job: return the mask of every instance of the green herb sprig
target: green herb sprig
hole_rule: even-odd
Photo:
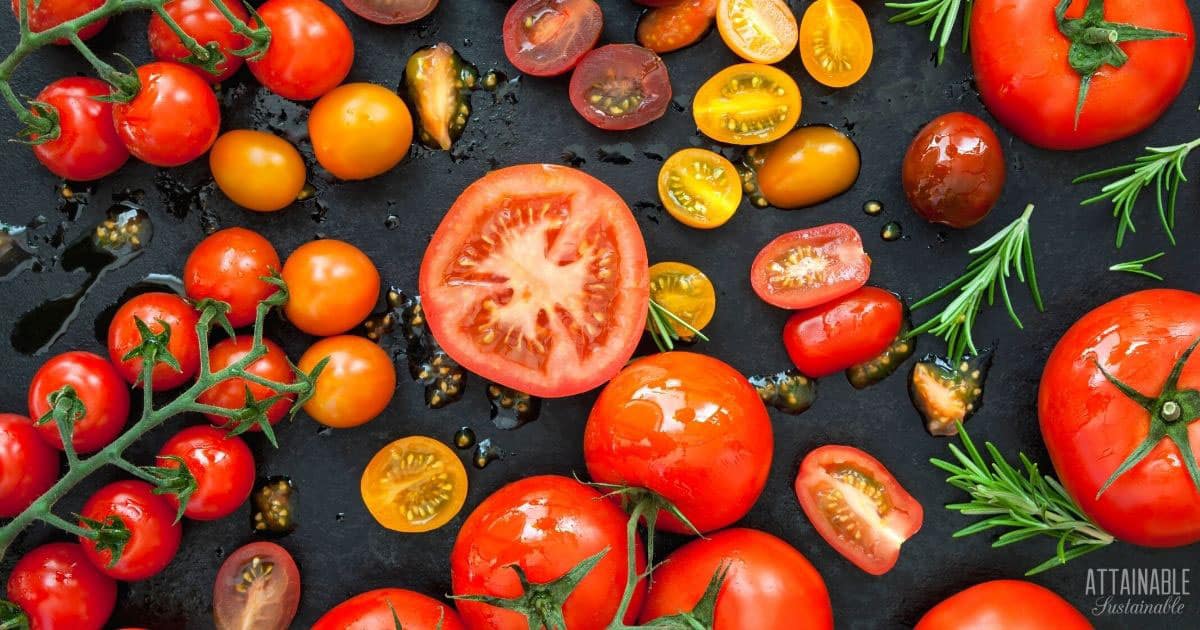
[[[886,2],[884,6],[900,11],[888,20],[892,23],[903,23],[910,26],[917,26],[929,24],[929,41],[937,43],[937,62],[939,66],[944,60],[946,50],[961,14],[962,22],[961,50],[965,53],[968,49],[969,37],[969,27],[974,0],[915,0],[908,2]]]
[[[695,338],[706,341],[710,339],[698,329],[656,301],[652,299],[649,302],[649,322],[647,329],[660,352],[666,352],[674,349],[676,341],[682,340],[673,323],[678,325],[692,334]]]
[[[1115,264],[1109,267],[1109,271],[1130,273],[1147,277],[1160,281],[1165,280],[1162,276],[1146,269],[1145,265],[1166,256],[1164,252],[1159,253],[1139,259]]]

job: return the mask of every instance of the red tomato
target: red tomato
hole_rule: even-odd
[[[1146,546],[1163,547],[1184,545],[1200,540],[1200,493],[1190,478],[1182,457],[1200,454],[1200,426],[1187,398],[1200,390],[1200,360],[1193,356],[1183,367],[1175,391],[1165,391],[1169,376],[1186,351],[1200,336],[1200,294],[1174,290],[1148,290],[1127,295],[1102,305],[1077,321],[1062,337],[1048,359],[1041,380],[1038,405],[1042,434],[1060,480],[1079,506],[1103,528],[1123,541]],[[1151,428],[1165,426],[1178,433],[1190,445],[1191,454],[1185,454],[1168,438],[1160,439],[1141,461],[1117,478],[1100,496],[1096,495],[1121,464],[1149,437]],[[1154,417],[1104,376],[1100,369],[1147,397],[1157,411]],[[1173,421],[1161,406],[1173,400],[1184,411]]]
[[[211,0],[171,0],[164,5],[164,9],[182,28],[189,35],[202,45],[216,43],[225,59],[217,65],[220,74],[214,75],[200,68],[193,68],[206,81],[217,83],[228,79],[242,66],[243,59],[231,53],[250,44],[247,39],[234,31],[229,21],[216,7]],[[151,51],[157,59],[164,61],[182,61],[191,54],[179,38],[157,13],[151,13],[148,29],[148,40]],[[248,22],[249,16],[242,3],[226,0],[224,5],[244,23]]]
[[[410,23],[420,19],[432,12],[438,6],[438,0],[342,0],[346,7],[361,17],[375,23],[389,25]]]
[[[181,457],[198,485],[186,505],[184,515],[195,520],[213,520],[225,517],[237,510],[248,498],[255,482],[255,462],[249,447],[239,437],[226,435],[222,430],[204,425],[185,428],[167,441],[160,450],[158,465],[177,468],[178,461],[161,459],[162,455]],[[173,494],[162,495],[177,511],[179,498]]]
[[[568,628],[572,630],[598,630],[607,627],[616,612],[627,581],[628,546],[625,515],[614,503],[602,500],[599,492],[575,480],[558,476],[533,476],[508,484],[484,500],[463,523],[451,554],[452,591],[456,595],[482,594],[505,598],[520,596],[522,587],[512,565],[520,565],[531,583],[540,584],[556,580],[586,559],[608,548],[607,552],[565,600],[561,608]],[[494,630],[526,630],[531,624],[520,614],[481,603],[458,600],[456,605],[467,628],[488,628]],[[644,583],[639,583],[624,623],[632,623],[644,595]],[[635,551],[637,572],[644,571],[644,554],[639,536]]]
[[[245,408],[247,389],[257,402],[274,396],[276,392],[261,384],[249,382],[235,376],[225,380],[203,392],[197,398],[197,402],[236,410]],[[269,339],[264,338],[263,342],[267,349],[267,353],[246,368],[247,372],[279,383],[290,384],[294,382],[295,375],[282,348]],[[252,349],[253,339],[251,335],[240,335],[236,338],[223,340],[210,349],[210,368],[214,373],[242,359]],[[296,396],[290,394],[271,405],[266,412],[269,423],[275,426],[290,410]],[[204,414],[214,425],[225,425],[230,419],[214,414]],[[260,427],[256,425],[249,430],[261,431]]]
[[[94,542],[88,539],[80,538],[86,557],[105,574],[122,581],[136,581],[148,578],[162,571],[173,559],[179,547],[182,527],[175,521],[176,511],[165,497],[153,493],[154,487],[144,481],[124,480],[108,484],[92,495],[84,505],[81,513],[82,517],[104,522],[110,515],[118,516],[131,533],[118,560],[110,565],[113,554],[108,550],[98,550]]]
[[[584,452],[589,474],[597,482],[627,485],[649,489],[673,503],[702,533],[730,525],[748,512],[766,485],[773,453],[773,436],[769,416],[756,391],[738,371],[716,359],[686,351],[655,354],[632,362],[605,387],[590,413],[584,435]],[[659,514],[658,527],[678,533],[691,533],[690,529],[665,512]]]
[[[271,30],[272,36],[269,48],[260,59],[247,61],[250,70],[260,83],[282,97],[299,101],[316,99],[341,83],[348,74],[354,60],[354,44],[352,36],[344,21],[321,0],[268,0],[257,9],[262,20]]]
[[[30,30],[36,33],[47,30],[99,8],[104,4],[106,0],[27,0],[26,4]],[[77,31],[80,39],[87,40],[101,31],[108,22],[108,18],[103,18]],[[13,15],[19,18],[19,5],[17,0],[12,0],[11,4]],[[53,43],[60,45],[69,45],[69,41],[63,37]]]
[[[970,25],[972,61],[981,98],[998,121],[1022,139],[1041,148],[1068,150],[1090,148],[1135,134],[1154,122],[1180,93],[1191,71],[1194,49],[1193,26],[1186,0],[1163,0],[1148,4],[1139,0],[1107,0],[1104,4],[1104,20],[1177,33],[1183,37],[1117,44],[1129,58],[1121,68],[1105,65],[1094,76],[1076,126],[1076,113],[1081,77],[1070,65],[1068,52],[1072,42],[1060,30],[1054,14],[1054,1],[980,0],[974,3]],[[1067,13],[1068,18],[1081,17],[1088,1],[1074,0]]]
[[[156,335],[164,330],[164,323],[170,327],[170,337],[166,347],[179,364],[180,370],[161,362],[155,365],[152,372],[152,386],[155,391],[164,391],[176,388],[193,379],[199,368],[199,343],[196,332],[199,315],[188,301],[172,293],[152,292],[134,296],[117,310],[109,327],[107,344],[110,359],[128,383],[139,383],[142,376],[143,360],[139,357],[124,361],[125,356],[143,341],[135,322],[140,319]]]
[[[446,214],[425,253],[420,272],[420,294],[430,330],[450,357],[467,369],[503,385],[540,397],[564,397],[590,390],[611,378],[632,355],[644,329],[649,296],[647,255],[638,224],[622,199],[607,185],[573,168],[551,165],[521,165],[493,171],[467,188]]]
[[[1091,630],[1093,626],[1088,619],[1069,603],[1049,589],[1030,582],[1019,580],[994,580],[970,587],[948,598],[928,611],[916,625],[915,630],[991,630],[1001,628],[1005,630]]]
[[[712,28],[718,5],[718,0],[684,0],[647,11],[637,20],[636,37],[638,43],[656,53],[662,54],[684,48],[698,42]]]
[[[603,27],[603,16],[600,6],[593,0],[518,0],[507,12],[503,25],[503,40],[506,57],[521,72],[534,76],[553,76],[565,73],[575,67],[579,60],[595,46]]]
[[[865,284],[870,274],[871,258],[864,252],[860,234],[848,224],[836,223],[786,233],[767,244],[755,258],[750,273],[752,287],[762,300],[777,307],[789,309],[804,309],[822,304],[857,290]]]
[[[36,421],[52,409],[47,397],[66,386],[70,386],[86,408],[84,416],[75,422],[72,443],[78,453],[89,453],[99,450],[115,439],[124,426],[129,414],[130,394],[126,384],[112,364],[99,356],[88,352],[74,351],[58,355],[44,363],[35,374],[31,382],[28,395],[29,416]],[[62,441],[56,423],[52,420],[36,428],[46,444],[62,450]]]
[[[53,82],[41,91],[36,100],[53,106],[59,117],[60,134],[57,139],[33,146],[34,155],[46,168],[59,177],[75,181],[90,181],[102,178],[118,170],[128,159],[129,153],[116,131],[113,121],[111,103],[94,100],[98,96],[107,96],[110,92],[110,86],[101,80],[87,77],[68,77]]]
[[[300,246],[287,259],[281,273],[290,293],[284,312],[287,317],[297,328],[312,335],[327,336],[345,332],[360,324],[372,311],[379,299],[381,280],[374,263],[362,250],[346,242],[330,239],[319,239]]]
[[[656,569],[640,617],[642,623],[658,618],[691,611],[722,564],[729,563],[729,570],[716,601],[713,630],[733,630],[795,628],[803,627],[807,630],[833,630],[833,615],[827,588],[820,574],[802,554],[786,542],[767,533],[751,529],[734,528],[688,543],[670,555],[665,563]]]
[[[571,103],[579,114],[592,125],[605,130],[627,130],[643,126],[658,119],[666,112],[672,98],[672,89],[666,66],[658,55],[649,49],[633,44],[610,44],[591,51],[580,60],[571,78],[569,89]]]
[[[31,630],[54,630],[62,628],[73,630],[99,630],[104,627],[115,606],[117,589],[115,581],[95,568],[88,560],[82,548],[75,543],[51,543],[35,548],[22,557],[13,568],[7,583],[7,599],[21,607],[29,618]]]
[[[251,325],[255,320],[257,305],[276,291],[276,287],[260,279],[282,269],[280,259],[273,245],[258,233],[237,226],[215,232],[200,242],[190,254],[184,266],[183,280],[186,293],[193,300],[198,301],[208,298],[225,302],[231,306],[227,317],[234,327]]]
[[[812,378],[821,378],[875,358],[884,352],[899,334],[903,319],[903,306],[898,298],[889,291],[873,287],[863,287],[856,291],[816,307],[795,312],[786,323],[783,332],[783,341],[790,358],[801,373]]]
[[[397,588],[382,588],[359,594],[343,602],[327,612],[314,624],[311,630],[371,630],[391,628],[395,625],[394,612],[404,630],[465,630],[455,609],[435,599],[416,592]]]
[[[118,103],[113,106],[113,118],[117,132],[132,155],[155,166],[170,167],[185,164],[203,155],[216,140],[220,126],[220,112],[218,103],[210,85],[188,67],[180,63],[159,61],[140,66],[137,71],[141,87],[136,97],[129,103]]]
[[[0,413],[0,518],[10,518],[16,516],[53,485],[58,478],[59,466],[59,455],[40,438],[30,419],[16,414]]]
[[[1006,179],[1004,154],[999,139],[987,123],[975,116],[961,112],[953,112],[938,117],[925,126],[912,141],[904,158],[902,170],[903,185],[908,201],[920,216],[930,222],[943,224],[956,228],[965,228],[975,225],[988,215],[1000,197]]]
[[[861,450],[849,446],[827,445],[813,450],[803,459],[795,484],[795,490],[803,511],[821,536],[838,552],[865,572],[874,575],[886,574],[896,564],[902,543],[919,531],[923,522],[923,508],[878,460]]]
[[[239,548],[224,561],[218,571],[213,590],[213,617],[217,630],[235,630],[252,628],[256,630],[286,630],[290,627],[298,608],[301,587],[299,571],[292,556],[282,546],[269,542],[254,542]]]

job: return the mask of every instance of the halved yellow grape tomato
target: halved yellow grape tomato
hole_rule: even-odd
[[[719,32],[726,45],[737,55],[749,61],[768,64],[780,62],[796,48],[798,37],[797,20],[785,0],[720,0],[717,9],[717,23]]]
[[[392,442],[375,454],[364,471],[360,483],[361,496],[370,513],[380,525],[392,530],[409,533],[430,531],[444,525],[460,511],[465,501],[468,484],[466,470],[456,453],[440,441],[425,436],[410,436]]]
[[[696,148],[688,148],[677,152],[667,159],[660,170],[658,181],[658,191],[660,199],[671,216],[688,226],[704,229],[716,228],[727,222],[737,210],[742,198],[741,182],[734,166],[729,160],[712,151]]]
[[[873,59],[873,41],[869,23],[861,7],[853,0],[817,0],[806,10],[801,22],[799,40],[799,50],[805,68],[816,81],[831,87],[844,87],[857,82],[865,75]]]
[[[785,72],[772,66],[752,63],[731,66],[717,73],[700,87],[693,101],[693,115],[698,128],[707,136],[720,142],[742,145],[762,144],[782,137],[796,125],[801,113],[802,99],[798,84]]]

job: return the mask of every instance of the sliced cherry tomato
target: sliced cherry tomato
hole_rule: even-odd
[[[600,6],[593,0],[518,0],[507,12],[503,25],[503,39],[506,57],[521,72],[534,76],[556,76],[571,70],[597,43],[603,27],[603,16]]]
[[[904,158],[902,170],[903,185],[907,199],[917,213],[928,221],[956,228],[967,228],[980,222],[988,215],[999,199],[1006,179],[1006,162],[999,138],[985,121],[964,112],[953,112],[938,117],[925,126],[912,141]]]
[[[89,453],[99,450],[114,440],[124,427],[129,414],[130,398],[128,386],[111,363],[99,356],[88,352],[74,351],[58,355],[41,366],[32,379],[28,395],[29,416],[36,421],[53,409],[47,398],[65,386],[70,386],[85,407],[85,415],[74,423],[72,443],[78,453]],[[62,440],[55,422],[51,421],[36,427],[42,439],[55,448],[62,450]]]
[[[418,49],[409,59],[406,65],[403,81],[411,101],[416,106],[421,141],[428,146],[449,151],[453,142],[459,138],[467,123],[471,112],[471,93],[478,80],[478,70],[467,62],[448,44],[440,42],[434,45]]]
[[[701,270],[685,263],[675,262],[660,262],[650,267],[650,299],[661,306],[696,330],[703,330],[711,320],[715,312],[716,304],[715,290],[710,280]],[[693,332],[682,324],[667,317],[674,331],[681,339],[690,340],[693,336]],[[647,324],[648,331],[653,324],[648,319]]]
[[[698,128],[711,139],[731,144],[746,145],[766,143],[782,137],[796,125],[801,113],[802,99],[798,85],[787,73],[775,67],[759,64],[738,64],[724,69],[706,81],[697,92],[693,102],[693,115]]]
[[[404,630],[465,630],[464,626],[455,609],[431,597],[408,590],[396,588],[381,588],[357,595],[343,602],[327,612],[314,624],[311,630],[385,630],[399,625]]]
[[[146,579],[162,571],[175,556],[180,544],[182,528],[176,520],[176,511],[166,498],[154,493],[154,487],[141,480],[124,480],[108,484],[91,496],[84,505],[80,514],[82,519],[88,519],[103,524],[111,517],[118,517],[130,534],[116,561],[110,549],[99,549],[94,541],[80,536],[80,542],[88,559],[104,573],[118,580],[135,581]],[[89,527],[83,520],[79,525]]]
[[[118,134],[132,155],[145,162],[162,167],[178,166],[195,160],[207,152],[217,138],[220,126],[220,109],[212,87],[190,68],[176,62],[152,62],[139,67],[136,72],[141,86],[132,102],[113,104],[113,118]]]
[[[756,257],[751,268],[751,284],[758,296],[769,304],[785,309],[804,309],[819,305],[847,294],[863,286],[870,275],[871,259],[864,251],[859,233],[848,224],[836,223],[791,232],[780,236],[765,246]]]
[[[117,133],[113,120],[111,103],[99,101],[94,98],[106,96],[111,92],[110,86],[101,80],[87,77],[68,77],[53,82],[45,87],[35,100],[53,106],[57,114],[60,130],[56,139],[33,146],[34,155],[46,168],[59,177],[75,181],[91,181],[102,178],[118,170],[128,160],[129,152]]]
[[[217,185],[227,197],[241,207],[260,212],[269,212],[282,209],[294,202],[305,185],[306,169],[300,153],[289,142],[270,133],[251,130],[234,130],[221,135],[213,146],[209,158],[210,169]]]
[[[235,410],[245,408],[248,393],[257,403],[272,397],[277,393],[258,383],[249,382],[239,377],[225,379],[197,396],[197,402]],[[285,353],[279,345],[264,337],[263,342],[267,350],[265,354],[246,368],[246,372],[280,383],[289,384],[294,383],[295,375]],[[240,360],[253,348],[253,338],[249,335],[240,335],[235,338],[222,340],[210,349],[210,367],[213,372],[219,371]],[[265,412],[270,425],[274,425],[289,412],[296,396],[288,394],[271,405]],[[230,421],[227,417],[213,414],[205,414],[209,421],[218,426],[224,425]],[[256,432],[263,430],[256,424],[249,429]]]
[[[854,185],[860,171],[861,161],[858,149],[851,139],[834,128],[822,125],[811,125],[794,130],[775,142],[750,149],[748,156],[758,190],[767,203],[780,209],[790,209],[814,205],[840,195]]]
[[[467,188],[446,214],[426,250],[420,273],[420,293],[429,328],[446,353],[463,367],[497,383],[539,397],[564,397],[590,390],[611,378],[632,355],[645,328],[648,300],[647,253],[636,221],[623,200],[607,185],[579,171],[556,165],[521,165],[493,171]]]
[[[1064,599],[1045,587],[1022,580],[995,580],[975,585],[948,598],[932,608],[920,620],[913,630],[964,630],[994,628],[1009,630],[1092,630],[1093,626],[1085,616]]]
[[[350,31],[340,16],[321,0],[268,0],[257,9],[262,22],[271,29],[271,40],[267,51],[258,60],[248,60],[247,64],[256,79],[273,92],[285,98],[300,101],[316,99],[340,84],[348,74],[354,60],[354,42]]]
[[[569,88],[571,102],[578,113],[596,127],[607,130],[627,130],[643,126],[661,117],[666,111],[671,101],[672,89],[666,66],[654,51],[632,44],[610,44],[591,51],[579,62],[572,75]]]
[[[104,4],[106,0],[27,0],[26,7],[30,30],[35,33],[47,30],[99,8]],[[77,31],[80,39],[87,40],[101,31],[108,22],[108,18],[103,18]],[[12,0],[11,5],[14,17],[19,18],[20,5],[17,0]],[[69,39],[61,38],[53,43],[60,45],[70,45]]]
[[[293,558],[282,546],[269,542],[254,542],[239,548],[224,561],[218,571],[213,590],[213,620],[217,630],[288,630],[298,610],[301,586],[299,571]]]
[[[677,152],[667,159],[660,170],[658,178],[658,190],[660,199],[670,214],[685,225],[703,229],[716,228],[726,223],[735,213],[742,198],[742,183],[736,169],[730,161],[717,153],[705,149],[689,148]]]
[[[795,312],[786,323],[783,333],[784,344],[791,359],[800,372],[812,378],[821,378],[875,358],[889,347],[899,332],[903,321],[904,307],[898,298],[889,291],[873,287],[863,287],[858,290],[820,305]]]
[[[367,179],[382,174],[397,165],[409,152],[413,135],[413,121],[407,106],[395,92],[378,85],[366,83],[351,83],[337,87],[320,98],[311,110],[308,121],[308,128],[315,155],[320,165],[336,177],[347,180]]]
[[[379,273],[371,259],[358,248],[346,242],[330,239],[319,239],[300,246],[288,257],[281,274],[289,290],[289,300],[284,309],[285,315],[297,328],[312,335],[325,336],[342,333],[360,324],[370,313],[378,301],[381,283]]]
[[[886,574],[898,561],[901,544],[920,530],[923,520],[923,508],[897,481],[881,463],[869,454],[849,446],[828,445],[815,449],[804,458],[795,485],[795,490],[803,510],[818,532],[834,549],[865,572],[874,575]]]
[[[646,11],[638,20],[636,32],[636,39],[639,44],[659,54],[675,51],[693,45],[705,36],[712,27],[717,10],[718,0],[682,0],[674,4],[670,4]]]
[[[179,467],[180,463],[166,457],[180,457],[196,481],[197,487],[190,497],[185,507],[184,515],[195,520],[214,520],[230,515],[244,504],[254,486],[255,476],[255,462],[249,447],[239,437],[226,435],[226,432],[206,425],[185,428],[168,440],[160,450],[158,466]],[[175,494],[165,494],[165,498],[177,509],[179,501]]]
[[[718,29],[723,40],[734,53],[748,61],[766,64],[772,64],[783,60],[797,47],[798,29],[796,18],[785,0],[719,0],[716,16]]]
[[[179,366],[178,370],[163,361],[153,367],[151,383],[155,391],[164,391],[176,388],[193,379],[199,368],[199,343],[196,331],[199,315],[188,301],[172,293],[152,292],[138,295],[123,304],[117,311],[109,327],[107,344],[110,359],[127,383],[138,384],[142,377],[143,359],[139,357],[126,360],[126,356],[144,341],[137,325],[139,319],[153,334],[160,334],[169,326],[168,350]]]
[[[444,525],[460,511],[465,501],[468,487],[466,471],[457,454],[440,441],[422,436],[410,436],[392,442],[376,453],[365,468],[360,481],[361,496],[368,509],[377,522],[388,529],[407,533],[431,531]]]
[[[56,482],[59,470],[59,457],[57,452],[42,440],[30,419],[16,414],[0,413],[0,518],[11,518],[23,511]]]
[[[353,12],[363,18],[375,23],[387,25],[404,24],[416,21],[430,14],[437,6],[439,0],[343,0],[343,4]]]
[[[21,607],[27,615],[31,630],[51,630],[62,628],[73,630],[99,630],[104,627],[115,607],[117,592],[116,582],[91,564],[80,545],[60,542],[43,545],[35,548],[18,560],[9,576],[7,584],[7,599]]]
[[[184,31],[202,45],[216,44],[224,59],[216,65],[218,73],[214,75],[206,70],[192,66],[202,78],[214,84],[230,78],[242,65],[243,59],[231,52],[245,47],[250,43],[245,37],[235,32],[228,19],[217,9],[212,0],[171,0],[162,7]],[[182,62],[191,55],[178,36],[157,13],[151,13],[148,29],[149,48],[158,60]],[[240,2],[226,1],[224,6],[243,23],[248,23],[249,14]]]
[[[303,409],[318,422],[334,428],[348,428],[364,424],[379,415],[391,401],[396,385],[396,373],[391,357],[376,344],[362,337],[344,335],[322,339],[309,348],[300,359],[298,368],[309,374],[321,360],[328,358],[329,362],[318,377],[313,395]]]
[[[799,41],[799,51],[805,68],[814,79],[827,86],[836,88],[845,87],[857,82],[867,73],[873,58],[873,39],[869,23],[862,8],[852,0],[816,0],[806,10],[800,24]]]
[[[982,406],[985,382],[992,363],[993,354],[990,348],[977,354],[963,357],[956,362],[943,357],[931,354],[924,357],[914,366],[910,374],[908,390],[912,403],[924,421],[927,431],[933,436],[953,436],[958,434],[958,425],[964,423]]]
[[[258,303],[267,298],[276,291],[276,287],[260,279],[280,271],[280,259],[273,245],[258,233],[239,227],[218,230],[204,239],[193,249],[184,266],[183,280],[186,293],[193,300],[213,299],[227,303],[230,307],[227,317],[233,326],[242,327],[254,322]]]

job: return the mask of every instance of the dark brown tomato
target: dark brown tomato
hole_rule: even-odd
[[[218,571],[214,586],[213,601],[213,619],[216,630],[239,630],[250,628],[257,630],[287,630],[297,612],[300,594],[300,575],[294,560],[285,548],[271,542],[254,542],[239,548],[225,560]]]
[[[345,6],[361,17],[374,23],[389,25],[410,23],[426,16],[436,8],[439,0],[342,0]]]
[[[579,63],[572,76],[569,89],[572,105],[590,123],[604,130],[627,130],[642,126],[660,118],[665,112],[671,100],[672,90],[666,66],[658,55],[650,50],[634,44],[611,44],[591,51]]]
[[[952,112],[934,119],[919,132],[909,147],[902,166],[903,185],[909,202],[917,213],[930,222],[943,224],[956,228],[966,228],[974,225],[987,216],[998,200],[1005,182],[1005,160],[999,139],[987,123],[975,116],[961,112]]]
[[[521,72],[535,76],[556,76],[571,70],[596,45],[603,26],[602,10],[594,0],[517,0],[507,13],[503,25],[503,42],[507,59]]]

